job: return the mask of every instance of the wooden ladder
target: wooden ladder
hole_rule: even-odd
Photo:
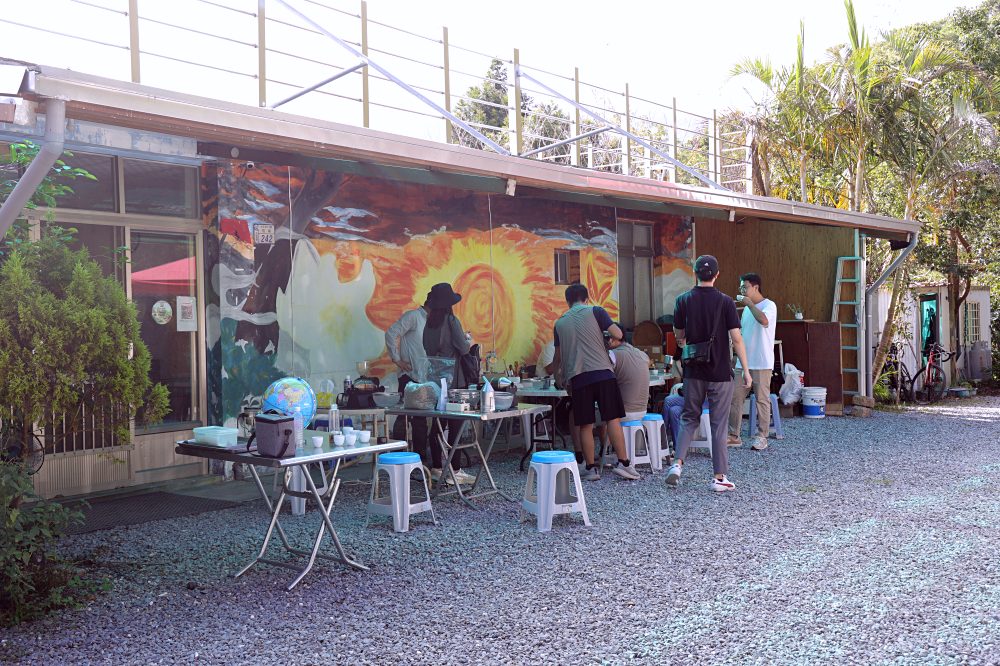
[[[837,258],[836,278],[831,317],[831,321],[841,323],[841,353],[844,395],[858,395],[860,391],[862,356],[861,330],[862,302],[864,286],[861,282],[861,268],[862,256],[845,256]]]

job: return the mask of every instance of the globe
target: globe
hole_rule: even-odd
[[[287,377],[275,381],[264,391],[262,403],[263,411],[274,410],[289,416],[294,416],[297,407],[301,413],[304,425],[308,425],[316,414],[317,406],[316,396],[310,385],[303,379],[296,377]]]

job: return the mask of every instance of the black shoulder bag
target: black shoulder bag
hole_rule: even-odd
[[[718,307],[711,330],[712,334],[708,341],[696,343],[689,343],[684,346],[682,353],[682,361],[685,366],[696,367],[706,367],[712,364],[712,351],[717,329],[721,316],[721,307]]]

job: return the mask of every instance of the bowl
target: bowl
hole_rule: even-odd
[[[389,392],[383,393],[377,392],[372,394],[372,398],[376,406],[380,408],[387,408],[392,407],[399,403],[402,394],[398,392]]]
[[[344,446],[346,439],[345,435],[341,434],[334,434],[332,439],[335,447],[339,448]]]
[[[512,407],[514,400],[514,394],[502,391],[495,391],[495,406],[497,410],[507,410]]]
[[[365,444],[369,444],[371,437],[371,431],[365,430],[360,431],[355,431],[358,438],[358,443]]]
[[[345,440],[344,444],[346,448],[350,448],[355,446],[357,439],[357,435],[352,432],[352,433],[345,435]]]

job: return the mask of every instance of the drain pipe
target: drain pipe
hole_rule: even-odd
[[[7,199],[0,208],[0,239],[2,239],[23,210],[55,163],[63,153],[65,134],[65,101],[60,99],[47,99],[46,104],[46,126],[44,138],[38,153],[19,180]]]
[[[889,277],[903,262],[916,247],[919,239],[919,234],[915,232],[910,235],[908,246],[904,247],[899,255],[865,292],[865,344],[866,372],[865,383],[867,396],[873,396],[873,383],[872,372],[873,354],[872,307],[873,296]]]

